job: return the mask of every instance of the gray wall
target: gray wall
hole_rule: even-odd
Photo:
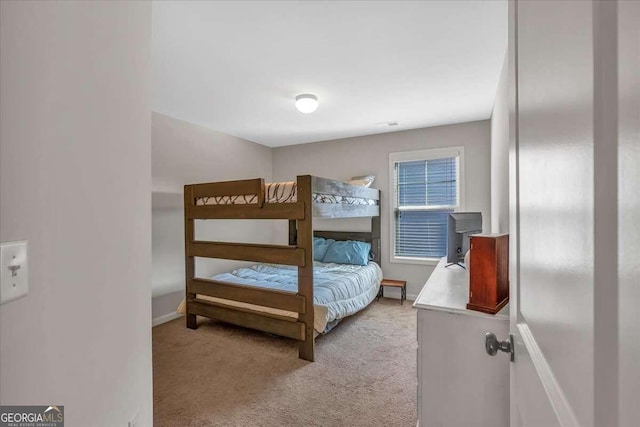
[[[415,297],[433,270],[433,266],[397,263],[390,263],[389,258],[390,253],[389,182],[388,171],[389,153],[395,152],[454,146],[465,146],[466,184],[466,209],[482,211],[484,221],[484,231],[488,231],[491,217],[490,194],[490,121],[475,122],[382,134],[292,146],[280,147],[273,150],[273,177],[275,181],[291,180],[300,174],[310,174],[328,178],[343,180],[353,176],[369,174],[376,175],[376,180],[373,186],[382,190],[381,222],[382,226],[382,266],[385,277],[408,281],[408,295]],[[317,229],[368,229],[369,220],[354,219],[318,222]],[[277,225],[274,238],[283,243],[286,238],[286,231],[282,225]],[[393,290],[385,290],[385,294],[392,295]]]
[[[509,233],[509,109],[508,86],[508,64],[506,54],[502,69],[491,118],[491,233]]]
[[[152,114],[152,165],[153,187],[152,242],[153,264],[152,270],[153,312],[154,319],[174,312],[184,295],[184,236],[182,202],[182,191],[185,184],[264,177],[267,182],[272,179],[272,150],[264,146],[157,113]],[[270,221],[196,221],[196,238],[224,241],[271,242],[272,233]],[[231,270],[245,263],[211,259],[196,259],[196,275],[208,278],[217,273]]]
[[[124,426],[138,412],[140,426],[152,426],[151,311],[150,273],[151,253],[149,233],[151,228],[150,111],[151,4],[144,2],[0,2],[0,241],[29,240],[29,295],[0,307],[0,404],[65,404],[66,426]]]

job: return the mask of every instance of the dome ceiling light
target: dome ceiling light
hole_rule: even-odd
[[[310,94],[303,94],[296,96],[295,105],[299,112],[307,114],[312,113],[317,109],[319,104],[317,96]]]

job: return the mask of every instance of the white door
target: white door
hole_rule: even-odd
[[[638,40],[639,16],[637,2],[551,1],[510,0],[510,125],[511,329],[515,342],[515,361],[511,365],[511,426],[575,426],[594,427],[635,426],[640,405],[638,363],[640,335],[638,317],[640,276],[638,272],[638,196],[640,184],[627,181],[638,177],[638,120],[632,113],[624,130],[623,121],[625,109],[637,112]],[[636,141],[625,146],[621,142],[625,133]],[[626,258],[636,265],[632,268],[618,263]],[[634,72],[618,74],[618,69],[632,68]],[[618,79],[633,83],[625,89]],[[637,309],[624,311],[624,304]],[[629,198],[636,205],[627,206]]]

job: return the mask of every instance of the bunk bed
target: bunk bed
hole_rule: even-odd
[[[380,190],[323,178],[305,175],[298,176],[295,182],[266,184],[263,179],[257,179],[185,185],[184,193],[186,289],[185,314],[187,328],[197,329],[196,315],[299,340],[299,358],[314,361],[314,262],[313,258],[314,236],[328,239],[364,241],[370,243],[374,262],[380,264]],[[218,280],[195,277],[195,257],[218,258],[293,266],[297,268],[297,292],[270,289]],[[280,219],[289,221],[289,245],[278,245],[235,243],[196,240],[194,221],[207,219]],[[371,232],[314,231],[313,218],[348,218],[371,217]],[[273,313],[281,310],[295,313],[294,317]],[[257,306],[275,310],[255,310]]]

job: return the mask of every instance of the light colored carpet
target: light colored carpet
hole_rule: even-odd
[[[200,318],[198,330],[186,330],[183,318],[153,328],[154,426],[412,426],[416,426],[416,314],[407,303],[401,307],[398,300],[384,298],[359,313],[344,320],[333,331],[316,339],[316,362],[311,363],[298,359],[296,341]]]

